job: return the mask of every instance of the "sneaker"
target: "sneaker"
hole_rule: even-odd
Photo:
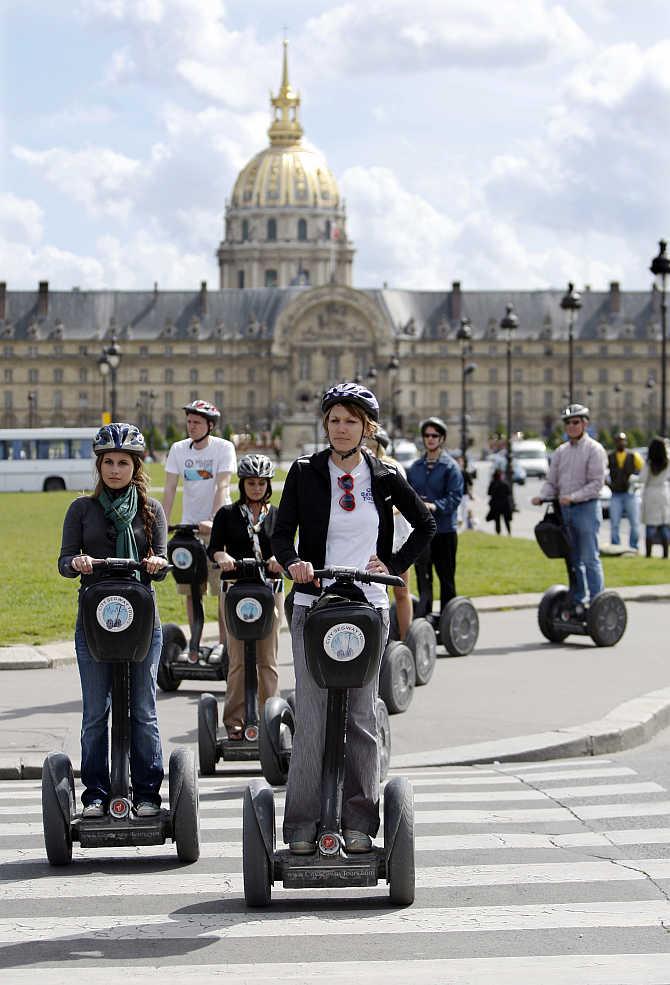
[[[211,664],[221,664],[225,650],[224,644],[220,642],[211,648],[208,658],[208,662]]]
[[[83,807],[81,818],[99,818],[104,817],[105,813],[104,805],[102,799],[96,799]]]
[[[309,841],[296,841],[290,843],[289,847],[291,854],[300,855],[306,855],[313,854],[316,850],[316,843]]]
[[[139,802],[134,809],[137,817],[148,817],[155,816],[160,813],[160,807],[156,804],[152,802]]]
[[[343,833],[346,851],[350,853],[363,853],[371,851],[373,843],[371,836],[366,833],[349,829],[345,829]]]

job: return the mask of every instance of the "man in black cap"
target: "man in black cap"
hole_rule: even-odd
[[[609,453],[608,458],[609,475],[608,484],[612,491],[612,495],[609,508],[609,515],[611,531],[611,544],[620,545],[620,524],[622,517],[627,516],[630,525],[629,544],[631,549],[637,552],[639,541],[639,526],[638,501],[631,484],[632,477],[640,473],[644,463],[638,454],[627,449],[627,436],[625,432],[620,432],[615,437],[615,450]]]

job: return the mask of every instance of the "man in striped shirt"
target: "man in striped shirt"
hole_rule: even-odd
[[[605,586],[598,544],[598,533],[602,516],[599,500],[599,493],[604,483],[607,464],[607,457],[604,447],[587,434],[589,408],[579,404],[571,404],[561,414],[569,438],[553,453],[547,478],[538,496],[531,501],[536,505],[547,499],[558,499],[571,544],[571,562],[574,578],[574,600],[576,605],[583,605],[588,598],[593,599]]]

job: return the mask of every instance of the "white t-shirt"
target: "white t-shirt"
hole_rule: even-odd
[[[212,518],[217,475],[222,472],[236,473],[237,465],[235,447],[229,440],[210,436],[207,446],[201,449],[191,447],[192,443],[190,437],[174,443],[170,448],[165,465],[166,472],[181,476],[183,484],[182,523],[195,524]],[[224,504],[229,504],[231,500],[228,494]]]
[[[363,458],[350,474],[354,480],[353,496],[356,504],[354,509],[350,511],[343,509],[339,502],[345,491],[338,484],[337,479],[348,472],[335,466],[331,458],[329,464],[331,483],[331,505],[324,567],[339,565],[365,569],[371,556],[376,554],[379,528],[379,518],[372,494],[370,469]],[[377,584],[359,585],[369,602],[378,608],[388,608],[389,602],[386,586]],[[295,604],[310,606],[315,601],[315,597],[296,591]],[[332,584],[332,580],[324,579],[323,585]]]

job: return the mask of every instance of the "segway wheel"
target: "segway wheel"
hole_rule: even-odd
[[[170,666],[186,648],[186,639],[180,628],[173,624],[165,624],[163,628],[163,641],[162,650],[157,672],[157,685],[165,692],[176,691],[182,681],[172,675]]]
[[[397,607],[395,602],[393,602],[390,607],[389,614],[389,640],[400,640],[400,636],[397,615]],[[419,599],[415,595],[411,595],[413,610],[413,619]]]
[[[566,604],[569,597],[569,591],[564,585],[553,585],[543,595],[538,608],[538,622],[540,630],[546,639],[555,643],[562,643],[569,634],[569,630],[563,629],[560,624],[560,614]]]
[[[169,762],[169,794],[173,831],[172,836],[177,848],[177,854],[180,861],[190,863],[197,861],[200,853],[199,842],[199,811],[198,780],[195,759],[191,751],[182,746],[172,751]]]
[[[415,663],[416,686],[426,685],[432,677],[436,663],[436,651],[437,645],[435,632],[429,621],[423,618],[414,620],[410,626],[405,642],[413,654]]]
[[[384,701],[390,714],[404,713],[411,703],[414,691],[416,675],[414,660],[413,656],[407,645],[398,641],[391,641],[387,645],[382,658],[379,689],[379,695]]]
[[[386,785],[384,792],[384,843],[386,854],[387,882],[389,883],[390,899],[393,904],[401,906],[411,905],[415,898],[415,869],[414,818],[413,789],[410,782],[404,777],[393,777]]]
[[[448,653],[452,656],[465,656],[472,652],[477,642],[479,631],[479,623],[477,611],[469,598],[455,597],[444,607],[439,620],[441,639]]]
[[[627,611],[624,601],[616,591],[606,590],[595,596],[587,611],[587,627],[589,635],[597,646],[612,646],[619,642],[625,631],[627,623]]]
[[[211,693],[204,693],[200,696],[198,708],[198,749],[200,773],[204,776],[214,775],[218,758],[217,751],[217,723],[218,711],[216,698]]]
[[[391,754],[391,732],[388,711],[385,703],[381,698],[377,698],[376,707],[377,742],[378,742],[380,782],[385,780],[389,770]]]
[[[296,711],[296,694],[295,689],[287,693],[286,700],[293,713],[295,719]]]
[[[287,701],[280,697],[273,697],[266,700],[259,720],[259,756],[263,775],[268,783],[274,786],[284,785],[287,781],[295,724],[293,713]]]
[[[42,809],[45,846],[48,860],[51,865],[65,865],[71,862],[72,852],[71,822],[75,812],[75,795],[73,771],[69,758],[62,752],[48,754],[44,761],[42,771]]]
[[[248,906],[257,907],[268,906],[271,901],[271,876],[268,852],[260,825],[261,824],[255,810],[251,789],[247,786],[243,800],[243,880],[245,901]],[[261,807],[272,805],[272,823],[274,828],[274,800],[271,791],[268,787],[269,799],[266,793],[262,800],[268,801]],[[274,844],[274,830],[269,844]]]

